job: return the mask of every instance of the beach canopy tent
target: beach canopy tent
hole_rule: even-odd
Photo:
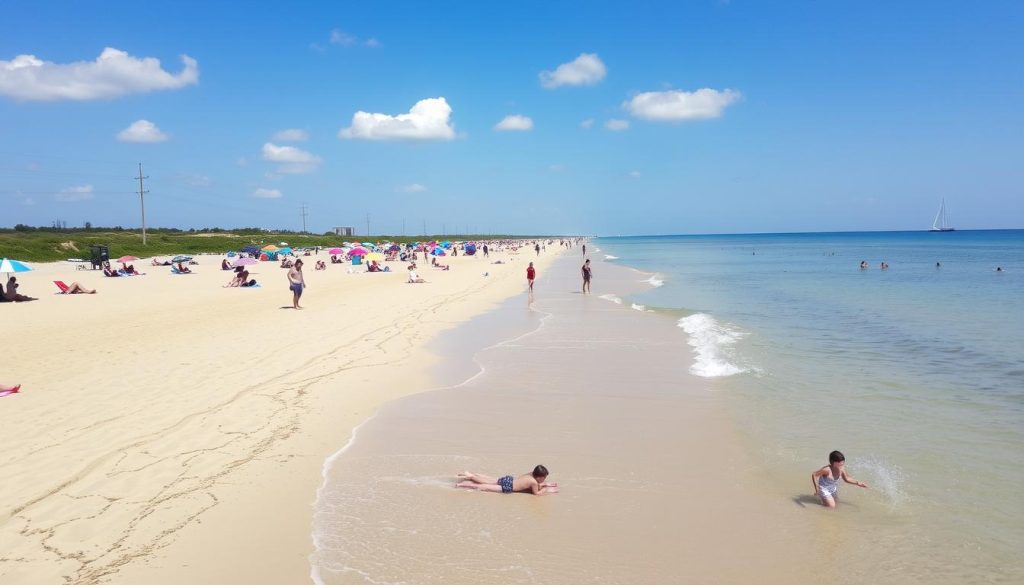
[[[0,262],[0,273],[5,273],[5,274],[31,271],[33,269],[27,265],[19,261],[6,258],[3,258]]]
[[[267,261],[271,260],[267,253],[261,253],[259,257],[260,262],[261,261]]]
[[[444,256],[446,255],[445,251],[442,247],[438,246],[439,247],[436,247],[431,250],[431,254],[435,256]]]
[[[253,245],[249,245],[241,249],[241,253],[252,254],[257,254],[260,250],[258,246]]]
[[[452,245],[450,241],[445,241],[441,243],[440,246],[446,249],[449,249],[451,246]]]
[[[464,253],[467,255],[474,255],[476,251],[476,246],[473,244],[466,244],[464,247]]]
[[[293,255],[293,250],[289,247],[285,247],[277,250],[277,254],[284,255]]]

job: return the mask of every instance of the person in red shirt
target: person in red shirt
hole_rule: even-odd
[[[529,288],[529,290],[532,294],[533,290],[536,272],[532,262],[530,262],[526,272]]]

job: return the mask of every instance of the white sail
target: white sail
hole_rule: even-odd
[[[954,231],[954,228],[948,226],[946,214],[945,202],[943,198],[930,230],[931,231]]]

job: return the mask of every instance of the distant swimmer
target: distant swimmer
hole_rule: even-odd
[[[936,262],[935,268],[936,266],[937,270],[939,268],[941,268],[941,266],[940,262]]]
[[[812,482],[815,496],[820,497],[823,505],[828,508],[836,508],[839,485],[839,480],[864,488],[868,487],[865,483],[849,477],[845,470],[845,457],[840,451],[834,451],[829,454],[829,465],[823,467],[812,473]]]
[[[1000,267],[998,267],[994,270],[997,272],[1003,272],[1003,269]]]
[[[861,270],[865,270],[869,268],[868,263],[864,260],[862,260],[860,264],[860,268]]]
[[[883,270],[887,270],[889,267],[889,265],[885,262],[884,261],[880,263],[880,269]]]
[[[539,495],[558,493],[558,484],[545,482],[549,474],[546,467],[542,465],[537,465],[532,472],[515,477],[508,475],[497,478],[474,473],[468,471],[458,474],[458,478],[463,481],[457,482],[456,487],[481,491],[507,494],[517,492]]]

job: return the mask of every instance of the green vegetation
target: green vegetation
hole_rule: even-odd
[[[147,230],[147,244],[143,247],[141,231],[116,228],[63,229],[28,227],[19,225],[14,229],[0,229],[0,256],[25,261],[57,261],[69,258],[90,258],[90,245],[108,245],[111,259],[130,254],[137,257],[172,256],[177,254],[222,253],[251,245],[260,246],[285,242],[293,248],[340,246],[343,241],[390,241],[402,243],[416,241],[498,239],[524,237],[500,235],[390,236],[386,235],[364,236],[309,235],[292,232],[267,232],[257,229],[224,230],[217,228],[199,231],[185,231],[169,229]]]

